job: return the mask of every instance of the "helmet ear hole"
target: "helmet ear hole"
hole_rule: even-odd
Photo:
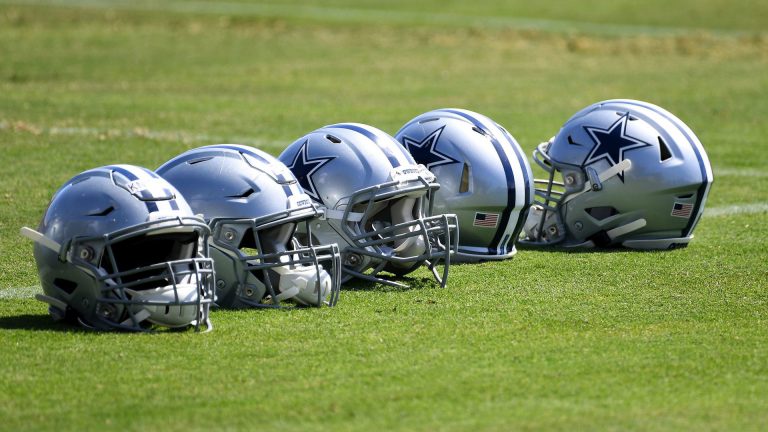
[[[465,193],[469,191],[470,168],[466,161],[463,166],[461,178],[458,193]]]
[[[487,135],[486,131],[485,131],[477,126],[473,126],[472,129],[475,132],[479,134],[484,136]]]

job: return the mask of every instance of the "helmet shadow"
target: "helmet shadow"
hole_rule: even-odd
[[[383,283],[370,281],[359,279],[353,279],[342,284],[341,291],[367,291],[390,292],[402,292],[414,290],[429,289],[440,287],[432,277],[419,277],[401,276],[396,279],[398,280],[388,279],[401,285],[391,285]]]
[[[23,315],[0,317],[0,329],[11,330],[46,331],[71,332],[91,332],[91,330],[82,327],[75,323],[66,321],[56,322],[47,314],[23,314]]]
[[[588,247],[576,247],[570,248],[553,245],[554,246],[537,246],[518,243],[516,246],[518,250],[531,251],[536,251],[561,254],[601,254],[627,252],[639,254],[664,252],[676,249],[683,249],[683,247],[665,250],[655,249],[636,249],[625,247],[620,245]]]

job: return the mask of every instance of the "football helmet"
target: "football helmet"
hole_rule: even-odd
[[[209,307],[213,300],[213,262],[207,255],[209,230],[203,220],[195,216],[183,197],[169,184],[150,170],[130,165],[111,165],[85,171],[66,182],[54,195],[45,213],[37,231],[24,227],[21,233],[35,242],[34,254],[43,290],[36,298],[49,304],[49,312],[55,320],[75,319],[86,327],[100,329],[149,330],[153,324],[174,329],[189,326],[212,328],[209,318]]]
[[[451,214],[432,215],[430,196],[439,186],[434,180],[434,176],[422,165],[417,165],[409,154],[388,134],[371,126],[355,123],[343,123],[322,127],[300,138],[285,149],[279,159],[291,169],[309,196],[324,209],[324,216],[317,223],[312,233],[322,243],[338,243],[342,253],[344,281],[353,277],[396,286],[404,285],[380,277],[381,270],[403,276],[425,263],[441,286],[445,286],[458,232],[456,216]],[[442,275],[436,270],[439,263],[443,264]]]
[[[533,179],[530,166],[520,146],[505,129],[484,115],[461,109],[437,109],[420,115],[405,124],[396,134],[396,138],[411,154],[417,162],[426,166],[436,177],[441,187],[435,194],[435,211],[440,212],[455,213],[458,217],[461,235],[456,260],[468,262],[511,258],[516,252],[515,243],[520,233],[529,207],[533,200]]]
[[[621,245],[638,249],[668,249],[687,245],[693,237],[693,231],[702,214],[713,177],[712,170],[705,150],[691,129],[670,112],[650,103],[625,99],[598,102],[578,112],[566,122],[557,135],[548,142],[540,144],[534,152],[534,159],[550,176],[545,180],[537,180],[537,203],[531,208],[525,228],[525,242],[536,245],[597,246]]]
[[[332,307],[338,300],[341,274],[340,255],[337,245],[329,243],[324,246],[314,246],[307,235],[302,241],[296,236],[297,226],[302,225],[311,233],[311,223],[321,214],[302,189],[289,169],[273,156],[247,145],[221,144],[202,147],[185,152],[162,165],[156,172],[176,187],[185,197],[194,211],[203,215],[211,229],[211,257],[215,260],[217,304],[223,307],[280,307],[286,299],[298,305],[321,306],[325,303]]]

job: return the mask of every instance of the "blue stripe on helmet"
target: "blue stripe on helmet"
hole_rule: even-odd
[[[372,141],[377,144],[394,168],[403,165],[403,161],[399,160],[396,155],[390,153],[383,148],[384,144],[380,142],[378,135],[367,129],[354,124],[343,123],[341,124],[336,124],[327,126],[331,128],[337,128],[351,130],[361,134]]]
[[[522,149],[511,134],[507,132],[497,125],[498,128],[502,131],[503,135],[510,144],[513,151],[517,158],[517,161],[523,173],[524,193],[524,199],[523,206],[520,210],[520,215],[517,220],[515,227],[512,233],[512,242],[514,243],[519,236],[523,228],[526,218],[527,213],[532,202],[532,198],[531,194],[533,188],[531,183],[533,176],[528,165],[527,158],[522,151]]]
[[[270,166],[274,162],[264,157],[264,155],[260,153],[254,152],[253,149],[247,146],[227,144],[218,144],[205,147],[207,149],[215,149],[217,148],[238,151],[237,152],[246,154]]]
[[[106,168],[118,173],[119,173],[124,176],[130,181],[134,181],[139,179],[139,177],[129,170],[121,166],[113,165],[106,167]]]
[[[490,250],[498,251],[501,241],[515,205],[516,186],[515,185],[514,175],[510,165],[502,163],[506,179],[507,189],[507,203],[501,217],[500,222],[489,247]],[[489,132],[481,120],[465,111],[454,109],[441,109],[440,111],[451,113],[460,116],[469,121],[475,126],[484,131]],[[497,138],[493,134],[489,133],[488,135],[498,156],[502,160],[506,160],[506,155],[502,147],[503,143],[499,142]],[[512,249],[502,251],[502,253],[508,253]]]
[[[699,217],[698,217],[708,185],[713,179],[709,178],[703,157],[697,145],[693,144],[691,146],[697,159],[703,181],[698,189],[695,203],[691,214],[697,216],[692,216],[681,233],[681,237],[689,237]],[[616,100],[619,102],[637,106],[649,109],[665,118],[674,124],[683,135],[688,139],[690,143],[694,143],[699,140],[690,134],[694,133],[688,128],[679,127],[677,123],[684,123],[677,117],[662,108],[646,102],[630,100]]]
[[[286,184],[282,186],[282,187],[286,196],[291,196],[294,194],[292,189],[290,185]]]

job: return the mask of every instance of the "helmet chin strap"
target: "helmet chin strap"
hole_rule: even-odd
[[[610,242],[612,242],[617,238],[644,227],[647,223],[646,219],[640,218],[609,230],[605,231],[605,235]],[[591,240],[588,240],[582,243],[566,246],[569,247],[596,247],[595,242]]]
[[[322,305],[331,292],[332,281],[330,276],[322,267],[319,271],[313,266],[308,266],[291,268],[286,266],[276,267],[271,270],[280,275],[279,288],[280,294],[275,295],[279,301],[291,299],[305,305],[311,305],[318,306]]]
[[[644,227],[648,224],[645,218],[641,218],[633,221],[610,230],[606,231],[606,233],[611,240],[639,229]]]
[[[398,246],[392,250],[393,255],[408,257],[409,256],[417,256],[423,254],[426,250],[426,246],[422,237],[423,236],[416,236],[414,237],[410,237],[401,242],[399,246]]]
[[[327,209],[323,209],[323,212],[320,217],[321,220],[328,219],[343,220],[346,213],[346,220],[352,222],[360,222],[363,217],[363,213],[353,212],[346,212],[342,210],[335,210],[325,208]]]
[[[588,167],[587,170],[589,180],[585,182],[583,189],[580,191],[566,196],[560,204],[564,204],[586,192],[593,191],[598,191],[602,190],[602,183],[615,176],[623,172],[631,169],[632,164],[630,159],[624,159],[619,163],[603,171],[596,175],[594,170],[590,171]]]
[[[196,322],[199,306],[195,303],[200,294],[198,285],[195,278],[189,277],[186,282],[152,289],[140,290],[125,289],[126,293],[130,294],[133,301],[149,303],[141,305],[142,309],[136,312],[134,317],[138,323],[146,319],[156,324],[171,327],[181,327]],[[127,321],[133,321],[130,317]]]
[[[60,255],[62,246],[57,242],[47,237],[41,233],[35,230],[28,227],[22,227],[20,230],[20,235],[27,238],[32,241],[53,251]]]
[[[395,247],[392,251],[393,255],[405,257],[414,257],[422,255],[427,248],[422,234],[401,239],[395,239],[394,242]],[[411,197],[403,198],[395,202],[391,207],[391,217],[393,225],[399,225],[413,220],[413,213],[417,198]],[[395,233],[399,235],[415,231],[419,228],[415,226],[409,226],[396,230]]]

